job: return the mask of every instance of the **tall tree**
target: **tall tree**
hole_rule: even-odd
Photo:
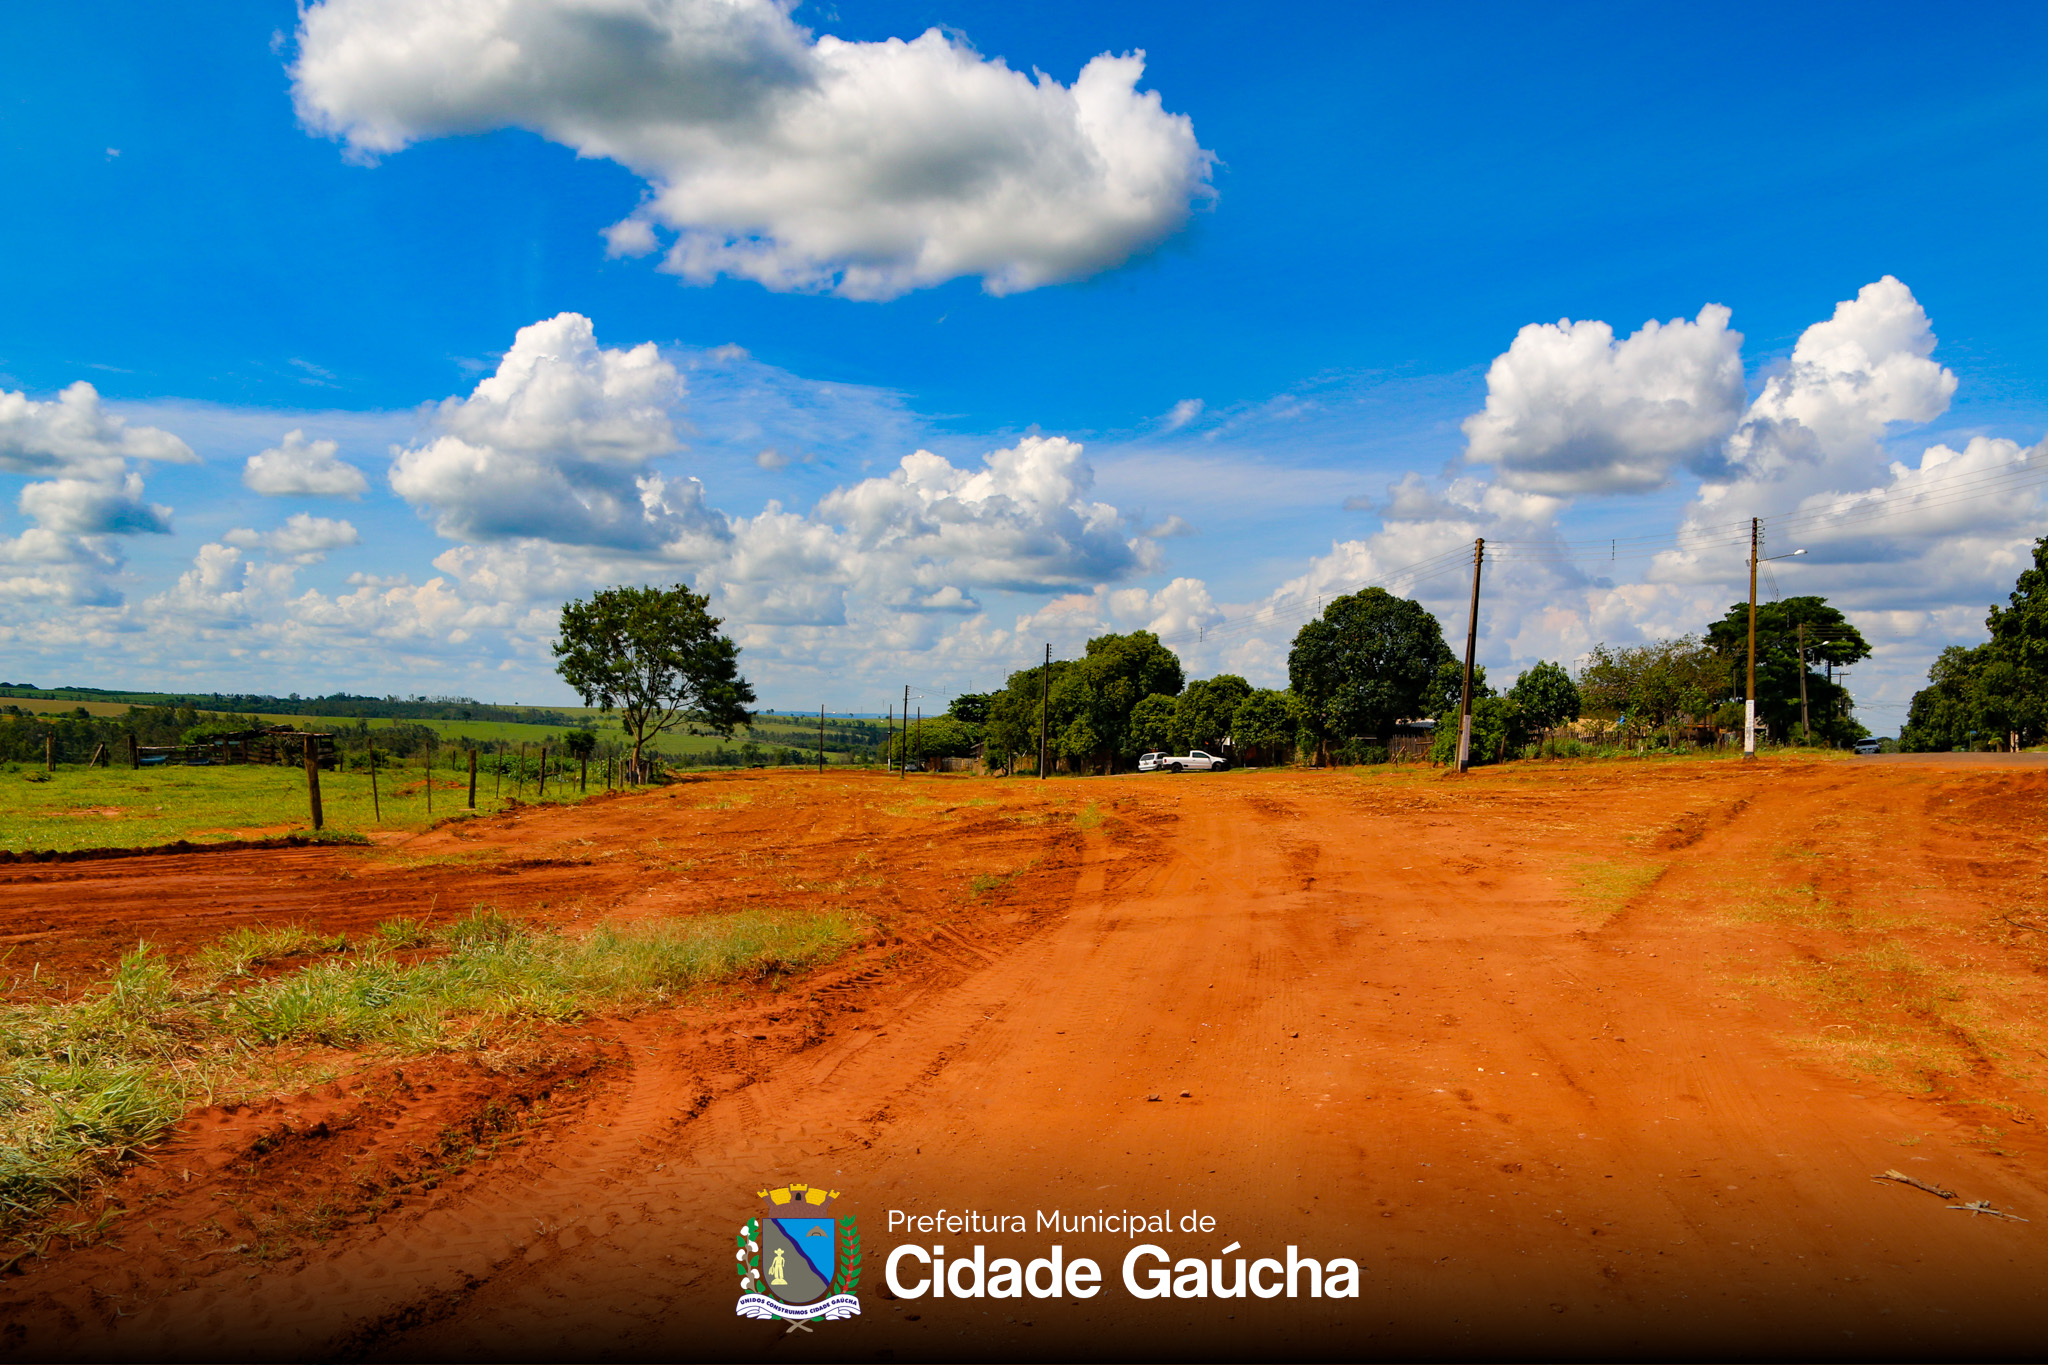
[[[1928,686],[1914,694],[1900,746],[1917,752],[1967,749],[1991,742],[2029,744],[2048,733],[2048,536],[2035,543],[2032,567],[2020,572],[2006,607],[1990,607],[1986,623],[1991,639],[1973,648],[1954,646],[1944,650],[1930,669]]]
[[[1176,749],[1183,751],[1194,748],[1219,749],[1226,738],[1232,736],[1232,723],[1239,707],[1254,691],[1243,677],[1232,674],[1221,674],[1214,678],[1192,682],[1179,697],[1171,742]]]
[[[1056,701],[1056,711],[1069,717],[1061,733],[1060,753],[1072,760],[1113,764],[1117,756],[1130,757],[1142,752],[1131,726],[1133,713],[1146,697],[1156,695],[1180,696],[1186,682],[1179,658],[1149,630],[1107,635],[1089,641],[1079,669],[1067,677],[1068,691]]]
[[[1517,703],[1523,724],[1547,737],[1556,727],[1578,719],[1583,703],[1578,688],[1562,664],[1540,661],[1519,676],[1507,695]]]
[[[1418,603],[1376,587],[1333,599],[1318,618],[1305,624],[1295,637],[1289,657],[1289,680],[1323,759],[1331,742],[1368,735],[1385,742],[1398,721],[1425,714],[1433,704],[1432,685],[1440,665],[1454,660],[1436,618]]]
[[[1710,712],[1730,681],[1723,655],[1697,637],[1686,636],[1634,646],[1595,645],[1582,668],[1577,686],[1584,710],[1607,719],[1627,717],[1632,726],[1652,730],[1666,728],[1682,718],[1700,719]]]
[[[988,723],[993,697],[989,694],[966,693],[955,697],[949,705],[948,712],[953,718],[972,726],[983,726]]]
[[[587,704],[618,715],[622,729],[632,737],[634,773],[641,772],[644,745],[670,729],[728,737],[753,718],[746,708],[756,697],[737,669],[738,646],[717,630],[723,621],[708,614],[708,599],[679,584],[673,588],[617,587],[598,590],[587,600],[570,601],[562,609],[558,642],[553,647],[559,673]]]
[[[1251,692],[1239,706],[1231,724],[1231,734],[1241,757],[1254,756],[1262,761],[1277,762],[1284,759],[1288,750],[1295,744],[1301,723],[1296,699],[1290,691],[1263,689]]]
[[[1800,640],[1804,639],[1807,710],[1813,735],[1830,743],[1847,743],[1866,732],[1853,718],[1853,703],[1846,688],[1831,680],[1831,671],[1857,663],[1871,655],[1870,646],[1855,626],[1820,596],[1799,596],[1757,604],[1757,711],[1776,736],[1796,734],[1801,714],[1801,680]],[[1728,663],[1736,690],[1746,683],[1749,621],[1748,602],[1734,603],[1725,616],[1708,627],[1707,643]]]
[[[1144,698],[1133,711],[1131,721],[1131,738],[1137,752],[1165,751],[1175,746],[1174,729],[1179,702],[1179,698],[1155,693]]]
[[[1042,664],[1011,673],[1004,689],[993,697],[987,731],[988,753],[1004,755],[1005,767],[1014,769],[1017,756],[1031,755],[1034,765],[1039,742],[1042,700],[1047,691],[1056,688],[1063,699],[1067,694],[1063,684],[1067,674],[1079,666],[1072,660],[1053,660],[1049,667]],[[1060,715],[1056,705],[1048,719],[1047,730],[1054,754],[1063,724],[1053,722]]]

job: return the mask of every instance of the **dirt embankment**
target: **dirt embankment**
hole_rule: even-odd
[[[582,810],[536,812],[378,850],[290,850],[0,870],[0,930],[67,991],[140,936],[186,948],[256,918],[355,931],[396,915],[457,916],[478,902],[545,919],[688,915],[753,904],[844,904],[876,919],[877,941],[848,960],[784,987],[541,1035],[522,1054],[389,1065],[238,1113],[202,1112],[118,1190],[109,1241],[23,1260],[0,1284],[9,1351],[23,1356],[802,1357],[1432,1355],[1977,1355],[2016,1352],[2039,1331],[2048,1197],[2036,1111],[2048,1049],[2048,920],[2038,915],[2048,774],[1768,763],[1520,766],[1451,781],[1418,774],[1260,773],[1048,783],[731,776]],[[1009,1214],[1175,1209],[1215,1217],[1214,1233],[1158,1237],[1177,1256],[1347,1255],[1365,1267],[1358,1299],[1133,1300],[1119,1281],[1129,1237],[1082,1233],[919,1238],[888,1230],[891,1211]],[[762,1187],[829,1182],[868,1237],[862,1316],[797,1336],[733,1316],[732,1234]],[[989,1256],[1039,1257],[1053,1240],[1102,1263],[1110,1287],[1093,1300],[897,1300],[882,1289],[885,1252],[900,1240],[986,1242]],[[1870,1176],[1894,1168],[1959,1194],[1953,1202]],[[2018,1224],[1945,1207],[1980,1197],[2035,1221]]]

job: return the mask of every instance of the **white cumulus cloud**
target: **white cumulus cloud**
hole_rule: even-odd
[[[681,378],[650,342],[625,350],[599,348],[589,318],[567,313],[521,329],[496,372],[478,384],[471,397],[445,399],[431,415],[441,435],[422,446],[398,451],[390,473],[391,486],[404,499],[435,514],[438,532],[455,539],[486,541],[519,538],[650,551],[679,540],[722,537],[725,529],[704,508],[701,486],[693,480],[669,480],[649,464],[677,447],[668,407],[682,397]]]
[[[369,489],[367,480],[360,470],[337,457],[338,443],[327,439],[307,440],[302,430],[288,431],[279,444],[247,459],[242,480],[250,490],[269,496],[311,496],[358,497]]]
[[[55,402],[30,401],[24,393],[0,391],[0,472],[38,476],[54,475],[107,481],[120,478],[128,459],[191,464],[197,458],[187,444],[171,433],[150,427],[134,427],[104,410],[94,386],[80,380],[63,390]]]
[[[1652,322],[1619,343],[1605,321],[1567,321],[1526,326],[1488,369],[1485,410],[1466,419],[1467,460],[1496,466],[1501,480],[1514,487],[1556,494],[1647,491],[1664,485],[1674,467],[1712,455],[1741,418],[1745,399],[1740,334],[1729,330],[1730,309],[1708,304],[1693,321]]]
[[[1955,376],[1930,358],[1936,343],[1930,320],[1909,289],[1895,277],[1887,276],[1860,289],[1857,298],[1839,303],[1831,319],[1808,327],[1797,342],[1788,368],[1767,382],[1728,444],[1728,481],[1758,483],[1806,482],[1835,475],[1847,467],[1869,468],[1883,464],[1882,438],[1892,422],[1928,423],[1946,410],[1957,385]]]
[[[795,25],[786,0],[327,0],[303,10],[292,79],[301,121],[365,156],[393,152],[421,139],[517,126],[629,168],[649,182],[647,202],[605,234],[614,254],[649,254],[671,233],[664,267],[696,283],[727,274],[780,290],[828,290],[850,298],[885,299],[961,276],[977,276],[997,295],[1083,277],[1117,265],[1179,229],[1196,200],[1208,196],[1211,161],[1185,116],[1167,113],[1156,93],[1138,91],[1143,54],[1097,55],[1068,86],[1041,72],[1021,73],[934,28],[909,41],[849,42]]]
[[[362,543],[356,526],[345,520],[331,519],[299,513],[290,516],[282,526],[266,533],[244,528],[230,531],[221,538],[226,544],[243,548],[261,548],[280,558],[303,564],[317,562],[332,550]]]
[[[32,483],[21,490],[19,508],[43,527],[62,534],[85,536],[170,533],[172,508],[144,501],[142,477],[132,470],[118,480],[62,479]]]
[[[895,472],[834,491],[817,505],[818,518],[841,525],[851,545],[870,566],[883,566],[892,580],[905,586],[938,587],[945,583],[1040,591],[1116,580],[1151,567],[1157,552],[1151,541],[1128,533],[1120,510],[1089,496],[1094,476],[1080,445],[1064,438],[1032,436],[985,456],[980,470],[963,469],[924,449],[903,458]]]

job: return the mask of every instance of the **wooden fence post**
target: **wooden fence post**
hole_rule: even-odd
[[[54,773],[54,733],[46,733],[46,773]]]
[[[373,800],[373,819],[381,825],[381,808],[378,790],[376,771],[374,743],[367,747],[367,757]]]
[[[87,765],[89,769],[107,758],[107,746],[102,742],[96,748]],[[109,761],[106,766],[111,766]]]
[[[468,752],[469,781],[468,790],[468,808],[474,810],[476,806],[477,768],[477,751],[472,747]]]
[[[548,754],[548,746],[543,742],[540,751],[540,757],[537,793],[537,800],[544,798],[547,773],[546,769]]]
[[[322,830],[324,822],[317,761],[317,747],[314,737],[309,734],[303,737],[303,755],[309,795],[312,826],[315,831]]]
[[[127,737],[131,768],[139,770],[140,765],[138,740],[131,731]]]
[[[587,793],[588,752],[580,755],[579,788],[579,794]]]
[[[515,777],[515,800],[523,793],[524,759],[527,746],[527,742],[521,742],[519,752],[519,765]]]
[[[431,746],[425,759],[425,795],[426,811],[431,822],[432,812],[432,784],[433,750]]]

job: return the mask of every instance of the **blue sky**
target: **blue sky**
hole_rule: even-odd
[[[2025,475],[2048,418],[2040,227],[2048,141],[2043,15],[2033,7],[1294,7],[1281,16],[1167,5],[801,5],[518,0],[516,33],[414,31],[430,6],[330,0],[301,18],[292,7],[11,6],[1,11],[0,389],[38,406],[85,380],[101,418],[183,443],[54,455],[46,406],[0,422],[0,675],[47,684],[444,692],[561,701],[546,658],[549,613],[601,581],[687,578],[714,592],[768,704],[863,709],[905,679],[939,698],[1111,627],[1191,635],[1189,663],[1278,683],[1297,606],[1471,542],[1656,537],[1665,559],[1501,567],[1482,652],[1497,670],[1700,626],[1740,579],[1740,553],[1686,554],[1708,524],[1901,497],[1967,469],[2024,491],[1839,527],[1809,519],[1815,552],[1778,581],[1849,605],[1882,649],[1854,682],[1870,723],[1885,730],[1940,645],[1973,638],[2041,520]],[[588,325],[532,334],[533,354],[656,351],[633,440],[605,455],[471,401],[526,329],[572,313]],[[478,42],[520,40],[593,15],[639,26],[580,65],[541,52],[526,75],[451,102],[437,68],[473,73]],[[245,463],[296,430],[363,474],[360,494],[254,491]],[[1069,147],[1048,130],[1092,59],[1143,51],[1142,77],[1105,97],[1122,121]],[[1082,154],[1122,156],[1146,186],[1139,209],[1071,168]],[[731,237],[746,248],[707,277],[662,268],[671,245]],[[1489,381],[1522,328],[1563,319],[1609,323],[1614,346],[1547,333]],[[816,117],[894,151],[804,162]],[[702,490],[642,515],[615,505],[629,475]],[[1464,624],[1453,573],[1414,585],[1454,633]],[[620,254],[601,232],[637,220],[652,254]],[[1677,436],[1639,420],[1645,400],[1686,408]],[[959,189],[999,163],[1022,184],[1004,195]],[[995,60],[1042,76],[1032,97],[989,75]],[[950,468],[908,480],[891,472],[921,448]],[[1649,320],[1686,319],[1626,356],[1618,349]],[[1706,306],[1725,305],[1740,345],[1716,343]],[[987,95],[948,106],[942,66]],[[1466,429],[1492,396],[1503,408],[1487,437]],[[447,441],[488,452],[458,478]],[[1889,277],[1831,332],[1803,335]],[[884,261],[879,286],[837,272]],[[1022,452],[977,485],[991,451]]]

